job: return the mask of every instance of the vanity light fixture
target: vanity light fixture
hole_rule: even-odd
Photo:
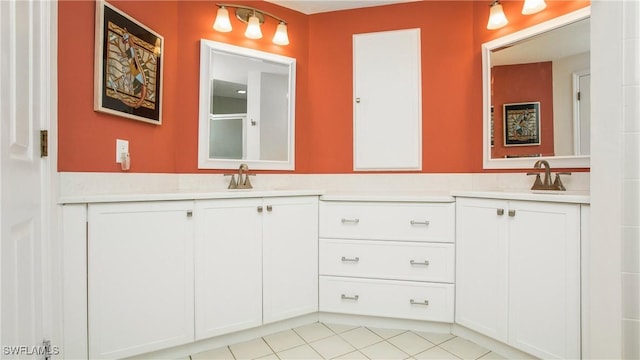
[[[546,0],[525,0],[521,13],[524,15],[529,15],[534,14],[541,11],[545,9],[547,5],[545,1]]]
[[[213,26],[214,30],[222,32],[229,32],[233,29],[230,21],[228,8],[234,8],[236,18],[245,23],[247,23],[247,27],[244,34],[246,38],[254,39],[258,39],[262,38],[261,24],[263,24],[267,16],[279,21],[272,42],[278,45],[288,45],[289,42],[286,22],[282,19],[271,14],[248,6],[228,4],[217,4],[218,8],[217,15]]]
[[[500,0],[494,0],[490,5],[490,11],[489,18],[487,26],[487,29],[492,30],[501,28],[508,24],[508,21],[504,13],[503,8],[499,1]]]

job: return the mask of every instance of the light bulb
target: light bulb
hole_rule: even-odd
[[[489,21],[488,19],[487,29],[492,30],[497,29],[503,27],[509,23],[505,15],[501,4],[496,0],[491,5],[490,10]]]
[[[287,26],[284,22],[280,22],[277,27],[276,33],[275,34],[272,40],[273,43],[279,45],[287,45],[289,44],[289,40],[287,30]]]
[[[262,38],[262,34],[260,26],[260,22],[257,16],[256,15],[252,15],[249,19],[247,29],[246,27],[245,35],[247,38],[254,39],[258,39]]]
[[[229,32],[233,29],[230,22],[228,10],[224,7],[220,7],[217,12],[217,14],[213,27],[214,30],[221,32]]]
[[[525,0],[522,10],[522,14],[525,15],[529,15],[534,14],[541,11],[546,8],[547,4],[546,6],[545,0]]]

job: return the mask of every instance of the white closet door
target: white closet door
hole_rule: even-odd
[[[422,159],[421,73],[420,46],[420,28],[353,35],[354,67],[354,170],[421,170]]]

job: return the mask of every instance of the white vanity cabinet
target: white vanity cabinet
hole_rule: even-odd
[[[581,204],[569,203],[467,198],[456,198],[456,323],[503,342],[538,357],[571,359],[580,358],[580,248]]]
[[[320,311],[326,312],[445,322],[453,322],[454,308],[454,232],[455,208],[452,199],[446,202],[328,201],[320,201],[320,243],[319,247]]]
[[[196,339],[203,339],[305,314],[316,312],[318,307],[317,236],[318,197],[288,197],[212,200],[197,201],[195,210],[196,222]]]
[[[176,201],[170,202],[88,204],[87,248],[88,343],[89,358],[119,358],[192,342],[194,338],[194,307],[193,236],[193,201]],[[75,313],[81,309],[72,309]]]
[[[318,197],[316,191],[297,191],[282,191],[283,195],[261,195],[257,192],[240,192],[236,198],[233,193],[184,195],[178,194],[99,196],[94,204],[84,198],[63,205],[63,223],[65,259],[64,287],[73,291],[65,292],[64,307],[64,332],[75,337],[65,337],[65,356],[72,358],[124,358],[169,348],[261,326],[265,324],[318,312]]]
[[[195,271],[195,323],[197,340],[261,325],[262,317],[262,216],[256,209],[262,205],[262,199],[227,199],[223,200],[205,200],[196,202],[195,212],[196,216]]]

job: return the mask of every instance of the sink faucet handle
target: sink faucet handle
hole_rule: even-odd
[[[228,189],[237,189],[237,183],[235,179],[235,174],[224,174],[224,176],[231,176],[230,182],[228,186]]]
[[[566,191],[566,188],[562,182],[561,179],[560,175],[571,175],[571,173],[569,172],[558,172],[560,173],[556,173],[555,179],[553,185],[556,190],[565,191]]]
[[[542,181],[540,177],[541,172],[532,172],[530,173],[526,173],[527,176],[536,175],[536,178],[534,183],[531,189],[537,189],[543,186]]]

